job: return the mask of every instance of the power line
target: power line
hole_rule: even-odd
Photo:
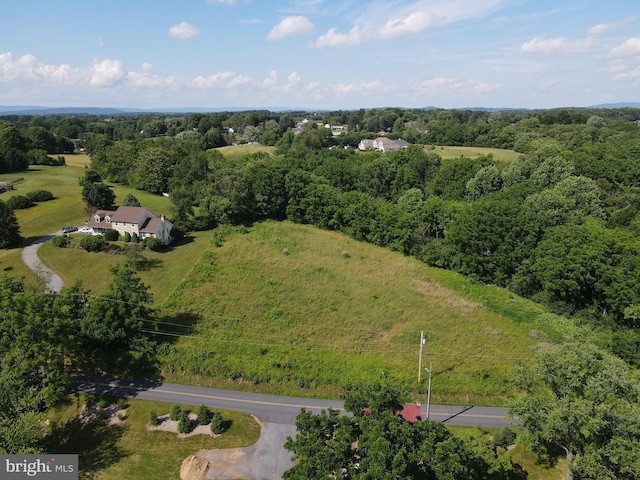
[[[273,348],[288,349],[302,349],[312,351],[326,351],[347,352],[370,353],[401,354],[411,355],[415,354],[415,350],[391,350],[387,348],[376,349],[368,348],[346,348],[320,347],[308,345],[287,345],[270,343],[246,341],[220,338],[216,338],[215,342],[222,343]],[[432,352],[426,351],[422,353],[426,356],[439,357],[445,356],[448,357],[463,358],[503,360],[515,361],[520,360],[528,360],[524,357],[503,357],[490,355],[474,354],[460,354],[440,352]],[[137,330],[141,332],[176,337],[180,337],[198,339],[203,337],[185,334],[180,334],[173,332],[157,331],[142,329]]]
[[[234,339],[227,339],[216,337],[215,341],[223,343],[289,349],[300,349],[324,351],[398,354],[415,354],[415,345],[405,344],[414,348],[410,350],[389,350],[389,344],[382,345],[380,349],[370,348],[374,341],[365,339],[358,343],[363,348],[348,348],[320,347],[309,345],[286,345],[270,343],[245,341]],[[158,310],[170,311],[174,314],[192,314],[208,320],[219,319],[226,321],[240,322],[244,324],[275,326],[281,325],[288,326],[285,322],[270,322],[266,320],[259,320],[201,314],[196,312],[186,312],[164,307],[155,308],[145,304],[89,294],[78,293],[74,295],[101,299],[128,305],[143,306],[153,311]],[[433,352],[425,351],[424,355],[436,357],[443,357],[504,360],[512,361],[527,360],[527,357],[501,356],[478,354],[469,354],[442,352]],[[198,339],[202,336],[159,330],[138,329],[138,331],[150,334]],[[355,332],[363,332],[376,333],[390,331],[382,328],[362,329],[364,328],[322,326],[321,330],[334,329],[345,330]],[[141,321],[173,326],[180,328],[194,328],[194,325],[173,323],[150,319],[137,319]],[[227,333],[238,334],[237,330],[231,330],[229,326],[221,328],[218,326],[213,328],[214,332],[223,334]],[[267,338],[263,332],[253,336],[260,340]],[[461,337],[477,337],[477,334],[457,335]],[[438,331],[426,331],[427,334],[438,335]],[[350,346],[354,344],[354,339],[346,339]],[[247,332],[240,332],[242,336],[252,335]],[[407,332],[419,331],[411,329]]]

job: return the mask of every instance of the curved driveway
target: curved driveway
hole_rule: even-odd
[[[58,233],[41,237],[24,248],[22,252],[22,258],[25,264],[39,277],[46,281],[46,289],[52,292],[60,293],[64,287],[64,283],[61,277],[41,262],[37,254],[37,251],[40,246],[57,234],[61,234],[61,232],[56,232]]]
[[[268,395],[157,382],[142,381],[85,375],[76,375],[77,389],[84,392],[121,397],[136,398],[197,406],[202,404],[214,408],[242,411],[256,416],[263,424],[259,441],[250,448],[201,452],[214,465],[225,465],[206,478],[224,479],[245,478],[256,480],[280,479],[284,471],[292,466],[291,455],[283,446],[287,436],[296,436],[295,418],[303,407],[316,413],[329,408],[344,410],[343,402],[338,401]],[[430,420],[445,422],[449,425],[468,426],[503,427],[509,423],[504,409],[491,407],[455,406],[430,405]],[[422,415],[426,419],[426,406],[422,404]]]

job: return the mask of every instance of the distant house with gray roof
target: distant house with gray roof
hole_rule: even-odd
[[[362,140],[359,144],[358,148],[363,151],[372,149],[377,150],[383,153],[400,150],[408,147],[410,144],[406,141],[402,139],[394,140],[390,139],[386,137],[379,137],[373,140],[367,139]]]

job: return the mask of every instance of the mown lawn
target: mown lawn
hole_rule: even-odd
[[[77,417],[88,400],[84,394],[70,397],[69,403],[52,410],[47,415],[51,423],[52,433],[47,439],[46,450],[58,453],[78,453],[80,461],[80,479],[94,478],[98,472],[100,479],[111,480],[133,479],[142,480],[173,480],[179,478],[180,465],[185,458],[203,449],[207,450],[245,447],[254,444],[260,436],[260,426],[251,415],[233,411],[218,410],[230,427],[226,432],[216,437],[201,434],[179,439],[176,433],[148,429],[150,412],[154,411],[160,416],[170,413],[171,404],[167,403],[128,399],[124,423],[114,425],[97,423],[93,424],[80,422]],[[196,412],[198,407],[181,405],[185,409]]]
[[[180,244],[157,253],[147,249],[141,251],[137,273],[145,285],[149,286],[156,305],[161,306],[167,301],[178,286],[189,273],[199,258],[203,245],[207,245],[209,234],[202,232],[194,232]],[[123,264],[128,260],[124,254],[114,255],[103,253],[90,253],[79,247],[79,243],[84,234],[71,234],[73,248],[56,248],[49,242],[40,247],[38,255],[46,264],[61,276],[67,286],[81,280],[83,286],[95,294],[100,294],[105,292],[112,279],[108,267],[118,264]],[[121,242],[111,242],[121,246],[126,245]]]

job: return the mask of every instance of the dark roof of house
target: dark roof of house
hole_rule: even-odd
[[[115,213],[111,215],[111,221],[116,222],[126,222],[130,223],[139,221],[143,215],[149,215],[153,217],[158,217],[155,213],[144,207],[119,206]]]

